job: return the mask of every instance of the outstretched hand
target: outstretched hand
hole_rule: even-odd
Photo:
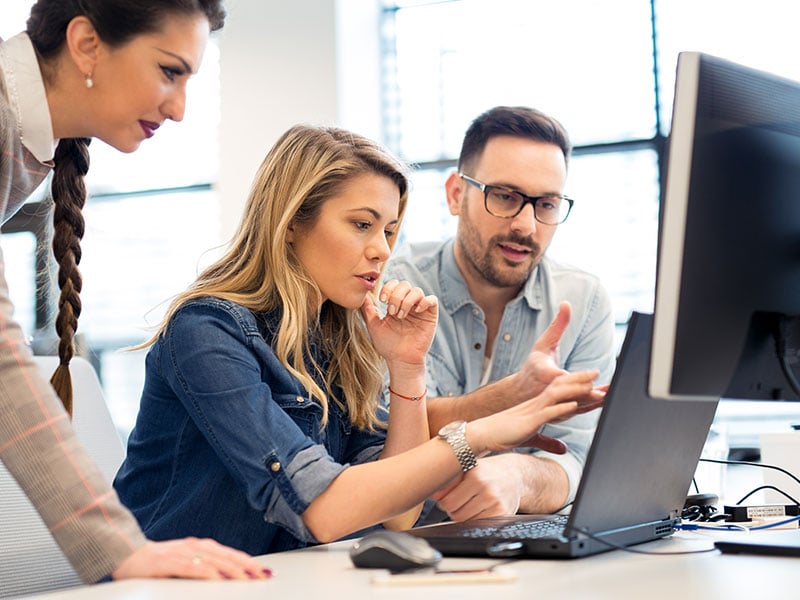
[[[571,306],[568,302],[564,301],[559,304],[559,311],[548,327],[536,341],[516,375],[516,387],[526,399],[541,393],[549,383],[558,376],[567,372],[559,366],[558,346],[562,336],[571,319]]]
[[[389,364],[394,363],[424,365],[425,356],[432,342],[438,318],[438,299],[432,295],[427,295],[418,287],[413,287],[406,281],[391,280],[384,284],[379,295],[380,301],[388,304],[385,316],[381,317],[372,297],[367,295],[361,308],[371,339],[377,351]]]
[[[117,567],[111,574],[114,579],[141,578],[179,578],[221,580],[226,579],[242,580],[251,579],[266,579],[271,576],[271,572],[246,553],[222,545],[211,539],[201,539],[191,537],[177,540],[158,542],[149,541],[139,548]]]
[[[522,446],[539,445],[538,429],[546,423],[564,420],[575,414],[592,410],[601,405],[604,393],[593,387],[593,382],[598,374],[597,370],[562,374],[557,377],[540,394],[529,400],[490,416],[469,423],[469,430],[477,437],[469,442],[481,453],[503,451]],[[584,399],[601,396],[587,403]]]

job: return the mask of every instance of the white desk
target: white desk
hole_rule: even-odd
[[[797,577],[800,559],[720,554],[716,551],[706,554],[663,556],[640,555],[619,551],[568,561],[544,560],[524,560],[507,565],[519,575],[514,582],[447,585],[384,586],[370,583],[375,571],[355,569],[349,559],[348,550],[352,542],[340,542],[326,546],[263,556],[259,560],[274,570],[275,577],[267,581],[239,582],[203,582],[179,580],[130,580],[72,589],[36,597],[51,600],[173,600],[177,598],[240,600],[306,600],[311,598],[359,600],[378,599],[455,599],[552,600],[561,598],[603,600],[699,598],[708,599],[800,598]],[[714,538],[725,537],[741,538],[745,533],[681,532],[671,538],[637,546],[638,549],[662,552],[707,548],[711,546]],[[490,560],[444,558],[441,568],[475,567],[494,562]],[[800,530],[761,532],[772,537],[793,535],[800,540]]]

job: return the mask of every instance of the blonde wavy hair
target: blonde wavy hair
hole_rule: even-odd
[[[320,318],[319,309],[320,290],[301,265],[286,237],[291,225],[313,226],[324,203],[339,192],[354,177],[364,174],[376,174],[387,177],[398,186],[400,194],[398,227],[405,211],[408,194],[408,167],[378,144],[357,134],[337,128],[297,125],[283,134],[265,157],[254,179],[242,220],[226,254],[202,272],[188,289],[174,298],[155,336],[142,346],[149,346],[164,332],[170,319],[183,304],[195,298],[213,296],[234,302],[256,312],[282,309],[280,325],[272,345],[277,357],[323,407],[323,425],[327,423],[330,398],[335,385],[341,387],[351,421],[355,426],[372,429],[381,423],[377,415],[378,399],[382,389],[384,362],[372,344],[360,311],[331,304]],[[324,372],[315,362],[311,366],[325,383],[325,391],[316,383],[305,362],[310,358],[310,331],[318,327],[320,344],[332,362]],[[392,236],[388,243],[393,247],[397,236]]]

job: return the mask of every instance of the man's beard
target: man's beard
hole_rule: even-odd
[[[517,236],[494,236],[488,242],[486,247],[482,248],[479,233],[469,220],[462,215],[459,234],[457,240],[463,255],[474,274],[482,278],[488,283],[499,288],[521,288],[541,258],[542,251],[540,247],[531,237]],[[527,247],[531,250],[530,261],[524,270],[519,263],[509,263],[503,257],[499,257],[499,261],[512,268],[503,269],[493,258],[493,253],[498,243],[508,242]]]

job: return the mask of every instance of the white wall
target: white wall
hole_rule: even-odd
[[[222,207],[221,240],[228,241],[238,223],[254,173],[274,141],[290,126],[301,122],[348,127],[375,138],[379,137],[378,58],[377,0],[268,0],[228,0],[226,25],[220,34],[221,63],[220,194]]]
[[[221,58],[221,125],[220,129],[221,163],[219,186],[222,206],[222,240],[228,240],[238,222],[253,175],[270,146],[285,129],[298,122],[334,123],[337,114],[336,67],[334,4],[332,0],[230,0],[226,3],[228,17],[220,38]]]

